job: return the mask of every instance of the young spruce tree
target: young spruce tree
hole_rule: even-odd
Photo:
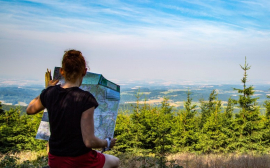
[[[193,151],[195,145],[197,141],[197,136],[195,135],[197,127],[196,126],[198,125],[195,119],[195,115],[197,114],[196,107],[198,106],[192,104],[191,92],[187,92],[187,99],[184,103],[184,109],[179,110],[173,120],[174,125],[173,123],[172,129],[173,129],[172,133],[173,137],[173,143],[174,147],[173,150],[174,152],[189,151]]]
[[[210,95],[208,99],[208,101],[204,101],[204,99],[202,99],[200,100],[201,106],[200,105],[201,111],[201,118],[200,125],[199,125],[201,129],[202,129],[205,123],[206,123],[208,119],[208,118],[212,115],[210,114],[214,112],[217,105],[217,95],[216,90],[213,90]]]
[[[224,152],[227,144],[227,135],[222,132],[223,126],[222,128],[221,102],[222,101],[218,100],[216,90],[213,90],[210,95],[208,100],[210,101],[206,102],[200,101],[202,102],[201,107],[202,111],[201,112],[201,127],[202,125],[201,133],[199,137],[198,143],[196,147],[196,148],[204,153],[208,153],[212,152],[216,153],[217,152]]]
[[[240,110],[239,114],[236,114],[236,123],[237,121],[236,128],[236,132],[239,132],[238,136],[238,140],[237,149],[241,148],[245,150],[256,150],[256,145],[253,144],[257,143],[261,140],[261,136],[257,132],[260,128],[260,119],[259,112],[260,114],[259,108],[257,105],[257,98],[252,97],[254,94],[254,87],[252,86],[247,87],[247,71],[252,67],[247,64],[245,57],[245,62],[244,67],[240,65],[243,71],[244,71],[244,75],[241,81],[242,81],[243,85],[243,89],[234,89],[237,90],[239,94],[240,93],[238,101],[239,106]]]
[[[222,112],[222,131],[226,136],[227,137],[226,142],[227,143],[226,148],[226,152],[231,152],[235,150],[235,145],[234,143],[236,139],[234,131],[234,107],[237,103],[238,102],[230,97],[228,100],[228,103],[226,108],[224,112],[223,114]]]
[[[262,142],[264,146],[270,148],[270,100],[267,100],[265,101],[263,106],[266,108],[266,112],[264,120],[263,136],[263,138]],[[270,96],[267,96],[267,98],[270,98]]]
[[[270,100],[266,100],[264,103],[264,107],[266,108],[266,117],[269,121],[270,117]],[[267,98],[270,98],[270,96],[267,96]]]

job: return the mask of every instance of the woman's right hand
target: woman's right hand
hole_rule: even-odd
[[[118,139],[113,138],[111,139],[110,148],[113,148],[114,147],[117,140]]]
[[[48,83],[48,88],[50,86],[54,86],[60,81],[57,79],[55,80],[50,80]]]

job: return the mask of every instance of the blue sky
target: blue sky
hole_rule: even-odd
[[[14,83],[17,79],[26,83],[43,83],[44,72],[48,68],[52,69],[56,66],[61,66],[61,58],[65,49],[80,49],[88,62],[90,71],[103,74],[107,78],[117,83],[140,80],[151,83],[158,80],[162,80],[167,83],[191,84],[196,83],[240,83],[243,73],[238,64],[243,64],[246,55],[248,63],[252,66],[248,76],[250,83],[265,83],[270,84],[269,66],[270,58],[270,0],[256,0],[250,1],[214,0],[202,1],[195,0],[189,1],[183,0],[153,1],[149,0],[127,1],[110,0],[92,1],[88,0],[68,1],[48,0],[44,1],[40,0],[20,1],[9,0],[0,2],[0,84]]]

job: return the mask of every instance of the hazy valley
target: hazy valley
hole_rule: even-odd
[[[160,104],[164,97],[168,98],[170,105],[176,108],[183,108],[183,104],[187,97],[187,92],[191,92],[191,96],[193,104],[199,105],[200,100],[207,100],[211,92],[215,89],[218,94],[218,99],[221,100],[222,106],[226,106],[229,98],[238,99],[238,93],[234,88],[242,89],[243,85],[173,85],[151,84],[146,84],[140,83],[139,85],[135,83],[130,83],[126,84],[121,84],[121,92],[120,109],[129,108],[130,104],[135,104],[138,98],[140,104],[146,103],[155,106]],[[7,111],[8,107],[4,105],[15,105],[23,107],[28,105],[30,101],[38,95],[39,95],[43,88],[45,87],[37,85],[35,86],[30,86],[26,87],[22,86],[0,86],[0,100],[6,109]],[[257,101],[260,106],[262,105],[267,98],[267,95],[270,95],[270,85],[262,84],[264,85],[254,85],[255,93],[253,97],[259,98]]]

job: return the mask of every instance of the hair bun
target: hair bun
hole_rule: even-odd
[[[81,52],[76,50],[67,50],[69,51],[65,51],[62,61],[62,67],[65,72],[65,76],[64,76],[66,80],[73,81],[77,79],[80,76],[85,73],[86,63],[84,58]]]

